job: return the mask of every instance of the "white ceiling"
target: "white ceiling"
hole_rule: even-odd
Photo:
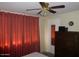
[[[26,11],[26,9],[37,8],[41,8],[40,4],[37,2],[0,2],[0,9],[8,11],[11,11],[23,13],[24,11],[24,13],[28,13],[32,15],[38,14],[37,13],[41,10],[35,11],[37,10],[33,11],[35,10],[31,11]],[[72,11],[79,10],[79,2],[49,2],[49,6],[54,6],[61,5],[65,5],[65,8],[61,9],[53,9],[58,12],[55,14],[59,14],[62,13],[60,14],[65,13]]]

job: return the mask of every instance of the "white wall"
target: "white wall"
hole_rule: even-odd
[[[41,30],[40,28],[41,32],[41,41],[40,39],[41,43],[41,46],[40,44],[41,48],[41,52],[47,51],[45,52],[50,52],[54,53],[54,49],[55,51],[54,46],[51,46],[51,25],[56,24],[56,30],[58,30],[59,23],[60,25],[59,19],[53,19],[53,16],[49,17],[51,16],[48,16],[44,17],[40,17],[40,23],[41,21],[40,26]]]
[[[40,17],[39,21],[40,29],[40,52],[46,51],[45,50],[45,31],[44,33],[45,29],[45,19],[44,19]]]
[[[61,20],[61,25],[63,25],[67,27],[68,27],[68,31],[79,31],[79,11],[74,11],[72,12],[59,15],[59,16]],[[69,24],[69,21],[73,21],[74,22],[74,26],[69,26],[68,22]]]
[[[51,38],[47,36],[50,36],[50,32],[48,31],[50,28],[48,24],[47,25],[48,21],[48,18],[46,17],[40,17],[40,45],[41,49],[40,47],[41,52],[45,52],[43,51],[49,52],[50,51],[50,47],[51,43],[50,42],[52,41],[48,40],[49,39]],[[49,28],[48,29],[48,27],[49,27]]]

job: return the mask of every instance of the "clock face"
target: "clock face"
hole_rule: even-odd
[[[74,25],[73,21],[70,21],[69,24],[69,26],[73,26]]]

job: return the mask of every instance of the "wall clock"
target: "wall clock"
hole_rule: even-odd
[[[74,24],[73,20],[72,22],[71,20],[69,23],[69,26],[73,26]]]

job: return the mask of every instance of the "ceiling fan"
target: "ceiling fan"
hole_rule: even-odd
[[[45,2],[39,2],[39,4],[40,4],[42,8],[29,9],[25,10],[28,11],[37,10],[41,10],[36,14],[41,14],[42,12],[46,13],[48,11],[54,14],[57,12],[52,9],[54,9],[65,8],[65,5],[53,6],[49,7],[49,3]]]

